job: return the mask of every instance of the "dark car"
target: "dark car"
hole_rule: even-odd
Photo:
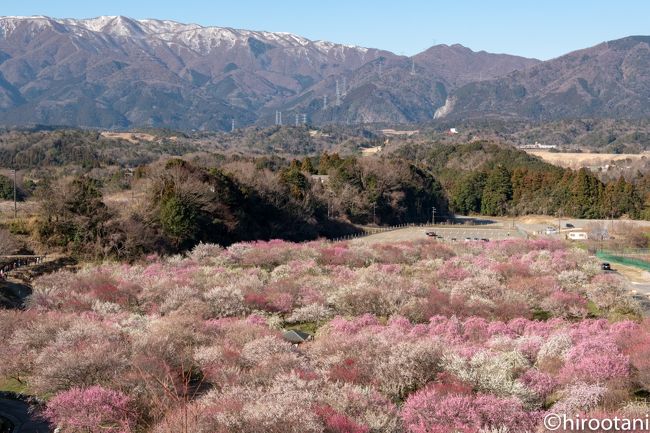
[[[575,226],[571,223],[566,223],[565,226],[567,228],[575,228]]]
[[[612,271],[610,263],[606,262],[602,262],[604,263],[601,263],[601,270],[606,271]]]
[[[437,234],[433,231],[428,231],[424,233],[426,234],[426,235],[430,237],[437,237]]]

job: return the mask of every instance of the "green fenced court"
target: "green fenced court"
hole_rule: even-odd
[[[605,261],[613,263],[617,263],[623,265],[632,266],[646,271],[650,271],[650,262],[641,259],[629,257],[613,254],[609,252],[603,251],[598,251],[596,254],[597,257]]]

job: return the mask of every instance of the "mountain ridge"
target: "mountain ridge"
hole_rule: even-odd
[[[534,119],[540,121],[587,117],[633,119],[650,115],[650,72],[650,36],[629,36],[624,38],[603,42],[594,46],[574,51],[523,70],[513,72],[502,77],[479,83],[470,83],[458,89],[446,102],[448,109],[437,118],[469,118],[490,116]]]
[[[635,118],[650,115],[650,73],[650,36],[635,36],[607,42],[546,61],[473,50],[461,45],[435,45],[409,58],[385,50],[312,40],[291,33],[259,31],[207,26],[160,19],[134,19],[122,16],[105,16],[78,20],[37,17],[0,17],[0,123],[6,126],[35,124],[126,129],[136,127],[166,127],[183,130],[229,130],[234,119],[236,127],[274,124],[276,111],[283,111],[285,123],[304,119],[313,124],[343,123],[414,123],[483,117],[546,120],[587,117]]]

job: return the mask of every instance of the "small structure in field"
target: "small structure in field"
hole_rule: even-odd
[[[329,182],[329,175],[311,175],[311,177],[314,181],[318,181],[322,184],[325,184]]]

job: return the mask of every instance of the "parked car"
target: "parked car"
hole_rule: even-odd
[[[567,228],[575,228],[575,226],[571,223],[566,223],[565,226]]]
[[[606,262],[602,262],[604,263],[601,263],[601,270],[606,271],[612,271],[610,263]]]
[[[424,233],[426,234],[426,235],[430,237],[437,237],[437,234],[433,231],[428,231]]]

